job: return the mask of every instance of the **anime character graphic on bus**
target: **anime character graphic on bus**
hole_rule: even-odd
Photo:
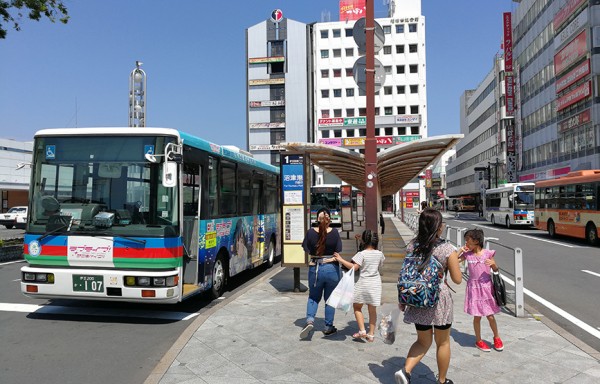
[[[235,228],[231,252],[230,275],[234,275],[248,268],[249,262],[250,251],[247,246],[247,232],[242,219],[238,219]]]

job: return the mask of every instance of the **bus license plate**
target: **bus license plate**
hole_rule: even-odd
[[[90,292],[104,292],[103,276],[91,275],[73,275],[73,291]]]

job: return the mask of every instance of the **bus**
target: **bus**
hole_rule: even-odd
[[[320,208],[327,208],[331,214],[331,227],[341,227],[341,190],[340,185],[328,184],[321,184],[323,185],[312,186],[310,189],[310,203],[311,223],[315,223],[317,219],[316,214]]]
[[[515,226],[532,226],[534,218],[534,183],[509,183],[497,188],[487,189],[485,193],[484,215],[485,219],[493,224],[503,224],[508,228]]]
[[[467,196],[462,196],[460,197],[450,197],[446,199],[446,206],[448,211],[464,212],[469,211],[476,211],[477,204],[475,197]]]
[[[222,294],[229,278],[245,270],[266,264],[270,267],[281,250],[280,228],[279,171],[277,167],[259,161],[239,149],[215,144],[175,129],[163,128],[86,128],[41,130],[35,134],[30,188],[29,215],[24,238],[24,257],[27,265],[21,268],[21,290],[26,296],[37,298],[89,299],[157,303],[177,303],[188,297],[205,291],[217,298]]]
[[[572,172],[565,176],[550,180],[536,182],[535,195],[535,215],[534,224],[538,229],[548,231],[551,237],[558,235],[564,235],[584,239],[592,245],[599,245],[598,230],[600,226],[600,170],[585,170]]]

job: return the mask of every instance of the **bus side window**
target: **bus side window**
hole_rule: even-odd
[[[219,201],[218,190],[218,160],[210,156],[209,155],[208,162],[209,163],[208,170],[209,173],[208,178],[208,218],[214,218],[218,216]]]

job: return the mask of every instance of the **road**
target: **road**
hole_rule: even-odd
[[[445,219],[451,226],[482,229],[487,237],[499,238],[490,248],[498,250],[496,258],[500,268],[507,277],[514,281],[514,247],[522,248],[523,254],[524,288],[532,293],[525,296],[525,301],[541,315],[545,316],[596,350],[600,352],[600,318],[597,313],[600,305],[600,248],[590,246],[582,240],[563,237],[553,239],[545,232],[532,228],[513,228],[509,229],[484,221],[475,214],[466,213],[455,219]],[[533,299],[534,295],[540,296],[538,300]],[[513,290],[508,285],[506,289]],[[552,309],[552,304],[558,308]],[[567,312],[558,314],[561,310]]]
[[[156,305],[70,300],[44,300],[27,298],[20,293],[20,270],[24,262],[0,263],[0,337],[2,344],[0,351],[0,384],[35,382],[50,384],[83,383],[90,384],[121,383],[143,383],[160,360],[195,317],[213,306],[218,305],[221,300],[210,301],[203,295],[176,305]],[[228,296],[252,283],[266,269],[262,267],[247,272],[231,280],[230,290],[223,296]]]

